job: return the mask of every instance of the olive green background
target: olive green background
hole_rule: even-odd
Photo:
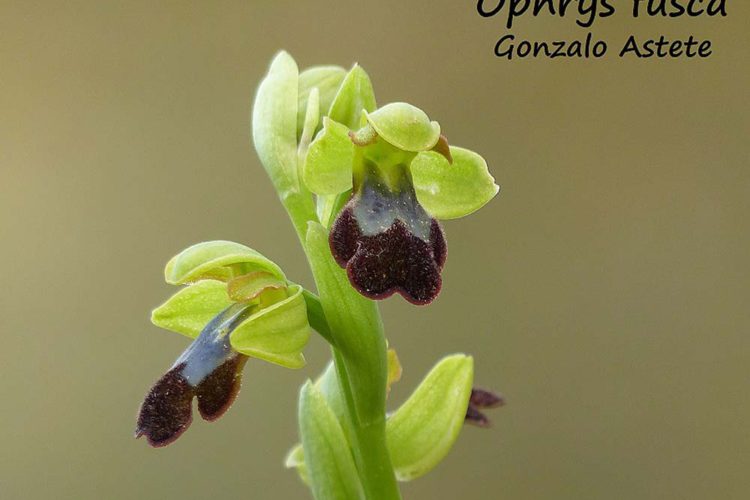
[[[497,60],[491,52],[505,21],[478,17],[474,1],[266,2],[3,2],[0,6],[0,250],[3,268],[0,295],[0,498],[110,499],[307,498],[303,485],[281,462],[296,438],[296,400],[299,384],[318,373],[329,353],[317,337],[306,351],[310,365],[299,372],[250,361],[239,401],[220,422],[197,421],[177,443],[157,451],[132,438],[136,411],[147,389],[187,344],[186,339],[151,326],[148,312],[173,292],[162,280],[163,264],[175,253],[198,240],[229,239],[246,243],[279,262],[290,276],[311,285],[303,254],[249,142],[249,107],[256,87],[275,51],[287,48],[302,65],[360,62],[372,76],[379,101],[410,100],[441,122],[451,142],[482,152],[503,191],[487,208],[463,220],[445,223],[450,248],[441,296],[432,306],[417,308],[396,297],[381,304],[388,334],[406,369],[388,404],[395,408],[441,355],[462,350],[476,356],[476,383],[506,393],[509,405],[492,413],[493,429],[466,428],[448,458],[431,474],[402,488],[408,499],[742,499],[750,494],[749,372],[750,368],[750,227],[748,3],[730,0],[727,19],[631,19],[628,2],[615,2],[618,13],[593,25],[594,36],[609,41],[610,55],[604,60]],[[622,60],[615,56],[630,31],[645,37],[662,33],[713,39],[715,55],[706,60]],[[513,28],[517,36],[542,39],[585,37],[572,18],[522,17]]]

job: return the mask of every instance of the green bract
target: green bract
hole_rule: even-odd
[[[357,500],[365,497],[350,449],[341,426],[320,392],[309,380],[301,389],[299,407],[299,423],[304,455],[307,459],[306,472],[316,499],[337,500]]]
[[[211,241],[193,245],[171,259],[165,267],[165,280],[170,284],[179,285],[193,282],[203,279],[214,279],[222,281],[227,281],[233,277],[255,271],[265,271],[275,275],[281,279],[285,279],[284,274],[278,266],[258,252],[238,243],[227,241]]]
[[[388,447],[395,471],[399,480],[406,481],[416,478],[430,471],[444,458],[457,438],[463,424],[469,400],[473,378],[473,358],[459,354],[444,358],[434,367],[407,401],[388,419],[386,432]]]
[[[297,138],[299,79],[298,68],[293,58],[287,52],[281,52],[273,60],[268,74],[259,87],[253,108],[252,122],[253,140],[258,154],[264,167],[281,197],[285,197],[299,191],[297,168]]]
[[[462,354],[456,354],[442,359],[437,363],[410,397],[397,411],[388,418],[386,425],[386,434],[389,451],[397,478],[401,481],[408,481],[423,475],[433,469],[447,454],[457,438],[463,424],[470,398],[473,378],[473,358]],[[329,365],[313,386],[323,396],[332,415],[337,419],[348,442],[347,422],[344,403],[339,393],[337,376],[333,365]],[[288,453],[286,463],[287,468],[295,468],[303,481],[308,483],[309,477],[302,445],[297,444]],[[400,377],[401,366],[393,350],[389,350],[388,363],[389,385]]]
[[[450,153],[454,161],[450,165],[445,157],[435,152],[422,152],[415,157],[410,167],[417,197],[424,209],[434,217],[441,219],[453,219],[462,217],[476,211],[488,202],[498,193],[499,189],[489,172],[485,160],[479,155],[469,150],[457,147],[450,147]]]

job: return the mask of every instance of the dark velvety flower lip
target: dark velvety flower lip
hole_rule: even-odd
[[[386,298],[397,292],[410,302],[419,305],[428,304],[436,298],[442,286],[441,271],[447,255],[447,247],[441,225],[421,208],[417,200],[413,188],[408,180],[393,188],[386,186],[372,170],[364,179],[362,185],[339,215],[332,227],[329,240],[332,253],[338,264],[346,269],[351,283],[364,296],[375,300]]]
[[[474,406],[478,408],[488,409],[495,408],[505,405],[505,398],[501,395],[487,390],[476,388],[472,388],[470,399],[470,403]]]
[[[229,334],[249,315],[251,306],[234,304],[215,317],[177,360],[170,370],[160,378],[147,394],[138,414],[135,438],[146,436],[148,443],[155,447],[165,446],[176,440],[192,423],[192,399],[197,397],[199,413],[205,420],[212,421],[220,417],[231,405],[240,389],[242,370],[247,358],[231,349]]]
[[[491,391],[476,388],[472,388],[472,390],[465,418],[465,423],[471,424],[479,427],[486,428],[491,426],[491,422],[480,409],[490,409],[499,407],[505,404],[504,398],[500,395]]]
[[[465,418],[465,423],[473,425],[484,428],[487,428],[491,426],[490,420],[481,412],[475,408],[469,405]]]

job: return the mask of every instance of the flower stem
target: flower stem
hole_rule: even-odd
[[[352,429],[352,450],[367,500],[400,500],[400,494],[386,444],[385,427],[385,406],[387,371],[387,349],[381,318],[376,304],[360,295],[351,287],[345,273],[333,259],[328,243],[328,231],[318,223],[313,204],[309,197],[291,195],[282,198],[305,249],[320,296],[320,302],[328,324],[327,340],[331,342],[335,367]]]

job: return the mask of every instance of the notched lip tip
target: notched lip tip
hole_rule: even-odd
[[[182,436],[191,425],[193,420],[191,415],[189,420],[178,431],[164,439],[159,441],[153,439],[146,428],[137,428],[135,432],[135,439],[138,439],[144,435],[148,444],[153,448],[162,448],[172,443]]]
[[[212,414],[207,414],[202,411],[199,404],[198,411],[204,421],[209,422],[213,422],[217,420],[223,416],[235,402],[240,390],[239,386],[234,393],[224,405],[216,412]]]
[[[350,283],[355,290],[365,297],[369,299],[378,301],[388,299],[397,293],[406,301],[413,305],[420,306],[427,306],[437,299],[442,289],[442,279],[441,279],[434,296],[428,299],[421,300],[413,297],[402,287],[396,286],[382,293],[371,293],[363,289],[355,284],[353,278],[353,271],[349,265],[346,266],[347,275]]]
[[[486,421],[479,421],[468,419],[470,420],[466,420],[466,423],[478,428],[487,429],[492,427],[492,422],[488,420]]]

